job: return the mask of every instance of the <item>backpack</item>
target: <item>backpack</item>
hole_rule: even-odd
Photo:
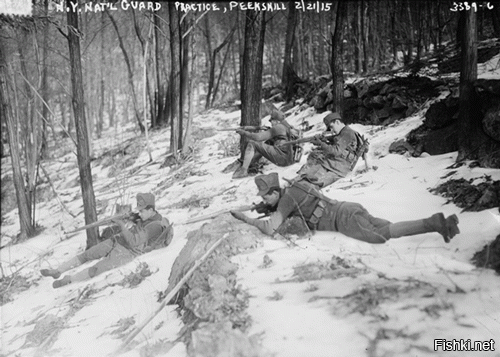
[[[360,134],[357,132],[356,132],[357,146],[355,153],[356,157],[360,157],[367,153],[368,153],[369,147],[369,143],[368,139],[365,138],[364,135]]]
[[[357,140],[356,150],[353,151],[354,156],[355,154],[355,158],[353,161],[351,166],[351,170],[353,169],[357,162],[359,158],[368,153],[369,147],[369,141],[361,134],[356,131],[355,130],[356,142]]]

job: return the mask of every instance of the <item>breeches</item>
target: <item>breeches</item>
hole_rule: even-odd
[[[340,204],[337,212],[331,212],[327,209],[318,226],[318,230],[337,231],[353,238],[369,243],[376,244],[385,243],[390,237],[389,226],[391,223],[390,221],[372,216],[368,212],[364,207],[357,203],[344,202]]]
[[[133,260],[135,256],[133,253],[118,243],[113,244],[112,239],[108,239],[92,247],[81,254],[77,256],[82,263],[92,260],[103,259],[89,269],[89,276],[93,277],[101,273],[115,268],[125,264]]]
[[[320,164],[312,164],[306,163],[298,172],[298,174],[306,179],[310,182],[322,188],[330,185],[344,176],[339,175],[339,173],[327,170]]]
[[[293,159],[292,150],[284,151],[280,150],[274,146],[263,143],[250,140],[247,145],[251,145],[255,150],[256,156],[263,156],[270,161],[278,166],[284,167],[290,165],[294,163]]]

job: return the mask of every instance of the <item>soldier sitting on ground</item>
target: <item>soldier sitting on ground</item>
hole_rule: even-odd
[[[256,176],[255,182],[259,190],[258,195],[262,196],[265,203],[272,207],[274,211],[268,220],[253,219],[238,211],[230,211],[234,217],[256,227],[268,235],[273,235],[278,228],[288,217],[295,216],[302,217],[311,231],[337,231],[353,238],[369,243],[384,243],[391,238],[396,238],[432,232],[437,232],[442,235],[447,244],[459,231],[457,215],[452,215],[446,218],[442,213],[437,213],[428,218],[417,220],[392,223],[387,220],[374,217],[368,213],[364,207],[357,203],[337,201],[322,195],[314,185],[304,181],[294,182],[289,188],[281,189],[279,183],[279,178],[277,172],[272,174]]]
[[[319,134],[312,143],[318,146],[308,156],[306,164],[298,171],[299,177],[308,181],[316,185],[320,188],[325,187],[346,176],[355,166],[360,156],[364,157],[367,170],[371,167],[366,159],[366,153],[368,150],[367,142],[356,132],[344,123],[339,113],[334,112],[327,115],[323,120],[327,130],[333,134],[331,138],[325,139]]]
[[[288,166],[294,163],[293,154],[293,148],[290,146],[280,146],[280,144],[290,139],[290,126],[286,123],[284,114],[278,110],[274,110],[271,114],[270,120],[272,127],[268,130],[262,132],[254,133],[240,129],[236,130],[237,133],[249,139],[245,151],[242,166],[235,171],[232,177],[234,179],[248,177],[248,169],[252,161],[260,159],[263,156],[276,165],[283,167]]]
[[[131,261],[137,256],[143,253],[169,245],[173,237],[173,228],[167,219],[162,217],[155,209],[155,198],[153,194],[149,193],[140,193],[136,195],[137,201],[137,208],[140,218],[135,224],[117,219],[114,222],[121,228],[121,232],[97,244],[80,254],[63,263],[56,269],[42,269],[40,273],[44,276],[50,276],[57,279],[65,272],[89,261],[101,259],[98,263],[75,274],[71,275],[65,275],[62,279],[54,281],[53,287],[58,288],[73,282],[84,281],[97,275],[125,264]]]

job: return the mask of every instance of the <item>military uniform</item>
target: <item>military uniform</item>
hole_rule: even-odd
[[[262,156],[278,166],[285,167],[294,163],[292,146],[288,145],[281,146],[281,144],[289,140],[289,132],[290,128],[284,123],[284,114],[278,111],[274,111],[271,115],[271,120],[279,122],[264,132],[254,133],[243,130],[236,130],[239,134],[248,138],[249,140],[247,144],[243,166],[238,169],[233,176],[233,178],[240,178],[248,176],[247,170],[251,162],[259,160]],[[246,157],[249,149],[254,153],[252,157]]]
[[[77,256],[82,265],[88,261],[104,258],[89,269],[89,276],[93,277],[100,274],[105,271],[110,270],[127,263],[131,261],[137,256],[145,252],[165,246],[169,244],[172,237],[172,228],[167,219],[162,217],[158,212],[154,216],[144,221],[140,220],[131,230],[134,238],[133,242],[128,242],[121,233],[115,236],[97,244]],[[162,240],[162,233],[164,237]]]
[[[153,195],[149,193],[139,193],[137,196],[137,208],[139,211],[144,210],[151,212],[149,217],[143,220],[139,220],[133,227],[124,229],[119,226],[122,232],[117,232],[116,228],[107,232],[116,233],[109,238],[93,246],[87,250],[59,266],[58,269],[42,269],[40,273],[44,276],[51,276],[58,279],[62,273],[73,268],[89,261],[102,259],[93,266],[71,276],[67,275],[63,279],[55,281],[53,285],[55,289],[75,281],[81,281],[95,276],[125,264],[131,261],[137,256],[145,252],[167,246],[171,241],[173,237],[173,228],[169,221],[154,210],[155,201]]]
[[[369,243],[385,243],[387,239],[430,232],[439,232],[447,242],[458,232],[458,219],[454,214],[446,219],[442,213],[436,214],[427,219],[413,221],[393,223],[387,220],[371,216],[366,209],[358,203],[337,201],[329,198],[321,194],[314,185],[303,182],[294,182],[291,186],[280,191],[280,197],[275,210],[268,220],[254,219],[248,217],[240,212],[231,212],[235,217],[255,226],[268,235],[273,235],[280,225],[290,216],[300,216],[312,231],[335,231],[340,232],[350,237]],[[269,175],[256,176],[255,182],[259,189],[259,195],[263,196],[274,189],[279,188],[279,180],[276,172]]]
[[[357,144],[356,132],[346,125],[339,134],[326,142],[321,142],[320,147],[313,150],[309,155],[306,163],[298,172],[299,175],[320,187],[326,187],[339,179],[345,177],[355,166],[359,158],[356,154]]]

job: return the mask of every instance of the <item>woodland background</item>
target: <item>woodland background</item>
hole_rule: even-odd
[[[1,16],[0,86],[2,138],[2,155],[11,155],[16,199],[21,224],[19,239],[37,235],[36,210],[37,184],[44,173],[43,161],[53,156],[53,148],[63,146],[77,155],[86,223],[95,222],[97,217],[90,162],[94,161],[93,138],[100,138],[103,130],[134,122],[136,133],[148,141],[148,131],[169,125],[171,137],[165,138],[165,164],[179,164],[190,151],[192,119],[196,114],[213,107],[227,107],[241,104],[241,125],[260,125],[262,98],[292,102],[314,88],[319,78],[331,79],[330,104],[320,109],[344,112],[345,80],[346,76],[373,76],[406,67],[416,79],[420,69],[431,62],[440,65],[440,69],[460,71],[459,160],[498,155],[498,144],[482,132],[480,115],[474,112],[474,82],[477,77],[478,45],[482,41],[500,37],[500,2],[493,1],[460,10],[455,2],[443,1],[378,0],[370,1],[333,1],[330,11],[322,11],[325,2],[311,2],[312,10],[296,9],[295,2],[284,2],[287,11],[179,11],[172,2],[162,2],[159,10],[120,9],[120,2],[111,1],[119,10],[110,10],[109,6],[93,7],[94,11],[57,11],[64,2],[45,0],[33,0],[33,14],[31,18]],[[97,243],[97,229],[89,229],[87,246]],[[483,165],[495,165],[495,160],[482,161]],[[79,1],[79,8],[84,10],[85,2]]]

